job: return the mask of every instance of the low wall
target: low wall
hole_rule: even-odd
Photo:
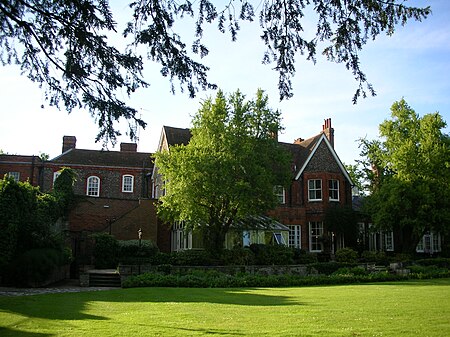
[[[142,265],[119,265],[119,273],[121,276],[122,282],[130,276],[163,271],[167,273],[178,274],[184,274],[190,271],[200,270],[204,271],[213,270],[232,275],[239,273],[257,274],[264,275],[277,275],[288,274],[304,276],[308,275],[307,265],[295,265],[277,266],[273,265],[267,266],[258,266],[254,265],[246,266],[179,266],[165,265],[159,266],[144,264]]]

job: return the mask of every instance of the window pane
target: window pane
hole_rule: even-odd
[[[123,177],[122,192],[133,192],[133,185],[134,177],[130,175],[124,175]]]
[[[92,176],[93,177],[89,177],[87,183],[87,195],[90,196],[99,196],[99,190],[100,180],[98,177]]]

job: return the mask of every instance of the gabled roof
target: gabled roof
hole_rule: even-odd
[[[184,128],[178,128],[166,126],[163,126],[163,131],[165,135],[167,142],[169,146],[176,145],[187,145],[192,135],[191,134],[190,129]]]
[[[152,168],[153,164],[151,159],[152,153],[120,151],[91,150],[79,149],[71,149],[49,161],[52,162],[51,163],[70,166],[70,165],[89,166],[115,167],[130,168]]]
[[[300,146],[304,149],[300,151],[302,156],[301,161],[297,162],[300,167],[297,167],[298,170],[295,179],[298,180],[306,168],[308,164],[314,156],[315,153],[321,144],[324,143],[328,148],[344,176],[352,184],[353,184],[351,179],[347,171],[342,163],[333,147],[324,133],[320,133],[320,134],[316,136],[294,145]]]
[[[351,183],[353,182],[330,142],[324,133],[322,131],[321,133],[298,143],[286,143],[280,142],[279,144],[284,147],[287,151],[291,153],[295,167],[293,169],[295,179],[298,180],[322,142],[324,142],[330,151],[336,162],[346,179]],[[184,145],[188,144],[191,137],[191,133],[189,129],[176,128],[172,127],[164,126],[163,129],[167,142],[168,146],[183,144]],[[161,147],[161,140],[160,145]]]

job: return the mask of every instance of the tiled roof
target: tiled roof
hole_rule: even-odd
[[[152,153],[115,151],[97,150],[72,149],[51,160],[49,162],[61,165],[72,165],[95,166],[121,167],[144,168],[153,168]]]
[[[0,154],[0,162],[22,163],[31,163],[34,161],[35,163],[42,162],[42,160],[39,156],[31,155],[18,155]]]
[[[178,128],[166,126],[164,126],[164,134],[165,132],[167,142],[169,146],[176,145],[182,145],[180,144],[186,145],[188,144],[191,137],[191,133],[189,129],[183,128]]]
[[[298,144],[288,143],[279,142],[287,151],[291,153],[293,162],[296,167],[295,171],[298,171],[306,161],[308,158],[322,135],[322,133],[315,136],[308,139],[304,140]],[[184,128],[179,128],[164,126],[164,130],[166,137],[168,145],[170,146],[182,144],[187,145],[191,137],[191,133],[189,129]]]
[[[293,162],[296,166],[294,170],[296,172],[300,169],[309,157],[312,151],[319,140],[322,134],[319,134],[315,136],[301,142],[297,144],[289,143],[280,143],[287,151],[291,153]]]

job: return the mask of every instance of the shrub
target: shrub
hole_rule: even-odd
[[[368,251],[363,251],[361,255],[361,258],[362,262],[367,262],[367,263],[371,262],[380,265],[387,265],[389,264],[389,260],[385,253],[386,252]]]
[[[255,257],[254,253],[248,248],[236,247],[230,250],[224,250],[221,257],[221,264],[226,265],[251,265],[254,263]]]
[[[292,248],[282,245],[273,245],[255,244],[251,244],[250,247],[255,256],[255,265],[288,265],[293,263],[294,259],[294,253]]]
[[[310,273],[314,268],[319,274],[326,275],[330,275],[337,271],[338,269],[343,268],[353,267],[356,265],[352,264],[345,263],[331,262],[321,262],[317,263],[311,264],[308,267]]]
[[[343,267],[345,268],[340,268],[331,274],[334,275],[347,275],[356,276],[367,275],[368,273],[364,268],[360,267],[353,267],[347,268],[349,267]]]
[[[213,257],[210,253],[204,250],[183,250],[185,251],[180,251],[173,254],[172,259],[174,265],[185,266],[201,266],[218,265],[219,261]]]
[[[12,261],[9,267],[6,279],[6,283],[21,286],[35,286],[46,281],[55,269],[70,262],[70,254],[67,249],[60,250],[49,248],[43,248],[39,249],[34,249],[27,251]]]
[[[141,240],[141,242],[138,240],[124,240],[118,241],[119,253],[119,259],[125,257],[151,257],[157,254],[159,250],[155,243],[149,240]]]
[[[104,233],[99,233],[91,235],[95,242],[93,255],[94,257],[95,267],[100,269],[107,268],[116,268],[118,264],[118,259],[119,245],[117,240],[111,235]]]
[[[299,264],[306,264],[317,263],[318,261],[317,254],[308,252],[302,249],[295,248],[294,250],[293,248],[293,255],[294,263]]]
[[[450,268],[450,258],[427,258],[429,259],[424,259],[416,260],[415,263],[416,264],[424,266],[429,266],[433,265],[438,267],[449,268]]]
[[[335,255],[336,259],[337,262],[354,263],[356,263],[358,260],[358,253],[354,250],[350,248],[346,247],[348,248],[342,248],[338,250],[337,251]]]

